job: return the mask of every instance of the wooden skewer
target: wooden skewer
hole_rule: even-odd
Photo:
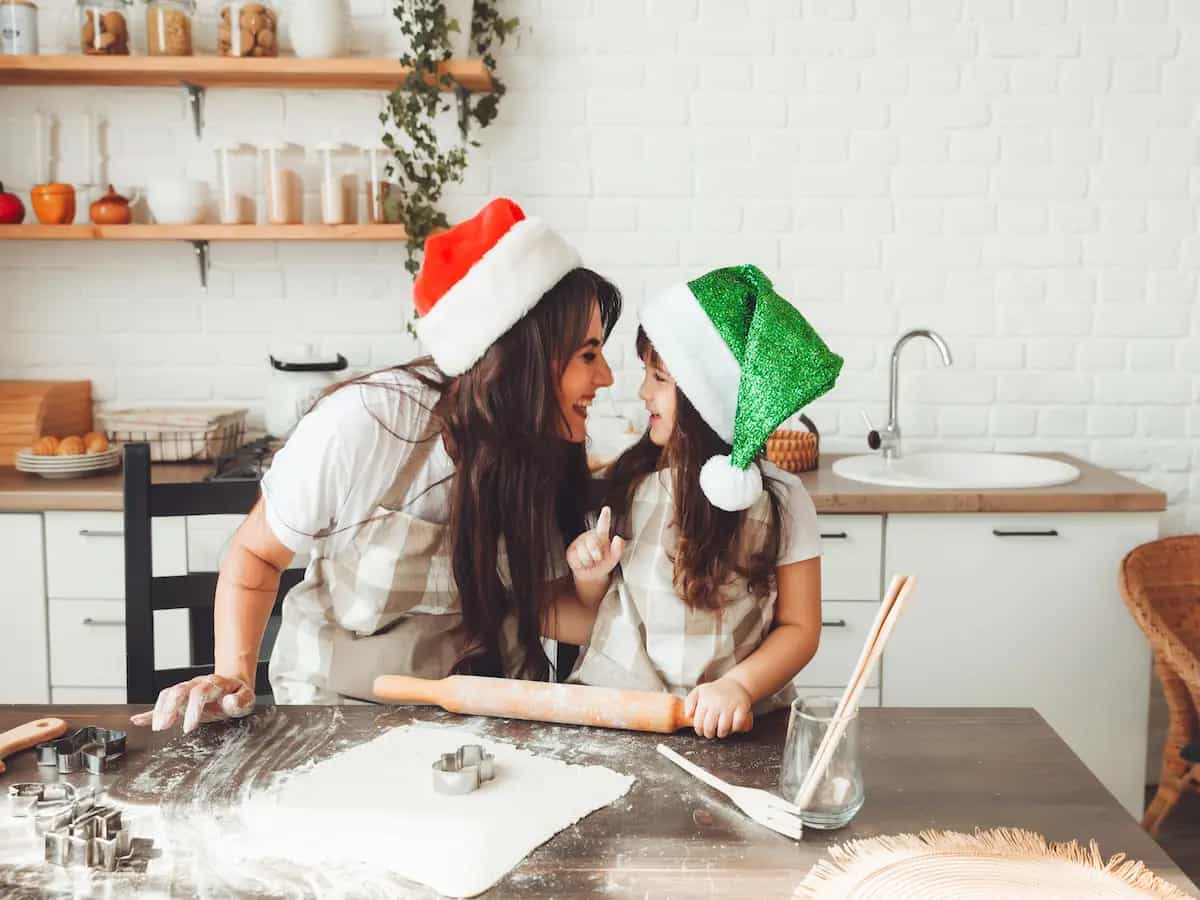
[[[850,717],[857,709],[865,686],[904,608],[916,582],[914,576],[895,576],[886,595],[854,672],[840,700],[831,723],[817,749],[794,802],[801,810],[807,806],[831,761],[834,750],[844,734]]]

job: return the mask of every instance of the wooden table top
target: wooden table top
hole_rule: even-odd
[[[128,752],[117,771],[102,777],[116,801],[219,807],[249,787],[267,783],[270,773],[318,759],[398,725],[422,720],[451,724],[571,762],[604,765],[637,777],[629,794],[551,838],[484,896],[491,897],[563,896],[786,897],[831,844],[878,835],[934,829],[972,831],[977,827],[1014,826],[1032,829],[1052,840],[1096,839],[1105,858],[1122,851],[1184,890],[1197,889],[1035,712],[1025,709],[950,710],[864,709],[861,715],[866,804],[849,827],[832,833],[806,829],[803,842],[794,843],[749,821],[730,803],[659,756],[654,745],[664,742],[714,773],[736,783],[775,789],[786,724],[785,711],[760,718],[752,735],[707,742],[686,731],[668,736],[455,716],[432,708],[352,707],[267,707],[240,723],[205,726],[187,737],[124,725],[138,706],[0,706],[0,732],[48,714],[65,718],[73,729],[90,724],[129,729]],[[42,897],[37,871],[6,864],[0,853],[0,895]],[[42,779],[31,750],[12,757],[0,785]],[[148,876],[121,872],[105,876],[114,896],[132,895]],[[194,897],[197,887],[184,879],[154,886],[165,896]],[[64,777],[86,784],[89,775]]]

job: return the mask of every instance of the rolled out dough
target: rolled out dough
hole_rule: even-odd
[[[625,794],[635,779],[601,766],[579,766],[544,757],[458,729],[412,726],[392,730],[375,739],[291,775],[279,785],[248,799],[242,813],[247,830],[246,851],[258,857],[279,855],[313,864],[354,862],[387,869],[450,896],[472,897],[490,888],[530,852],[563,829]],[[449,796],[434,792],[430,767],[440,754],[454,751],[463,744],[480,744],[496,758],[496,778],[469,795]]]

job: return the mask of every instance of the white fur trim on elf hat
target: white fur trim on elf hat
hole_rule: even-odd
[[[702,467],[700,475],[700,485],[705,495],[714,506],[727,511],[735,512],[749,508],[761,495],[763,488],[761,472],[757,464],[752,462],[745,470],[733,467],[730,456],[718,455],[710,458]]]
[[[571,270],[581,265],[581,258],[576,250],[540,219],[528,218],[515,223],[437,302],[417,323],[418,336],[441,370],[449,375],[460,375],[475,364],[490,346],[534,307],[544,294]]]
[[[678,283],[643,304],[639,312],[640,323],[681,390],[711,428],[727,443],[732,444],[741,370],[736,358],[686,283]]]

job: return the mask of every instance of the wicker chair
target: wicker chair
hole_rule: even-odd
[[[1169,712],[1169,725],[1157,792],[1144,815],[1142,826],[1154,836],[1183,793],[1189,791],[1200,793],[1200,625],[1200,535],[1165,538],[1135,548],[1123,560],[1120,572],[1120,590],[1129,610],[1152,644],[1155,668],[1162,685]]]

